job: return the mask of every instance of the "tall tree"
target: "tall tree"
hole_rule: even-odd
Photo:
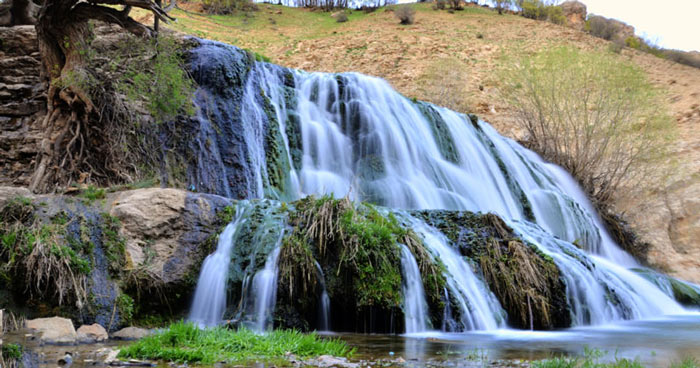
[[[119,25],[135,35],[150,38],[156,34],[152,28],[133,19],[129,15],[133,6],[152,11],[155,20],[168,21],[174,19],[166,13],[175,5],[174,0],[165,9],[152,0],[92,0],[88,2],[80,0],[45,0],[39,12],[36,28],[42,62],[42,76],[48,81],[47,114],[42,124],[44,135],[30,187],[33,191],[50,191],[81,176],[106,175],[95,162],[90,162],[91,145],[95,139],[99,139],[99,113],[86,88],[87,81],[95,80],[87,66],[87,52],[92,36],[88,21],[92,19]],[[123,6],[123,10],[115,9],[114,5]]]

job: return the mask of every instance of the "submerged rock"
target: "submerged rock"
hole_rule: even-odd
[[[51,318],[42,318],[25,321],[25,327],[28,329],[39,333],[39,339],[42,343],[57,344],[74,344],[77,342],[78,336],[71,320],[69,319],[57,317],[53,317]]]

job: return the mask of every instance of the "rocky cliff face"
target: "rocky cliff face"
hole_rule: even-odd
[[[202,261],[211,251],[224,220],[215,214],[232,203],[228,199],[213,195],[191,193],[173,189],[141,189],[97,196],[34,195],[24,188],[0,187],[0,228],[4,249],[0,254],[3,264],[0,273],[10,276],[0,281],[0,307],[23,311],[30,317],[46,317],[59,312],[81,323],[98,323],[111,331],[151,314],[167,318],[187,310]],[[66,285],[60,281],[68,272],[75,283]],[[49,263],[32,263],[36,253]],[[45,246],[52,251],[46,254],[38,253]],[[49,267],[55,259],[59,266]],[[38,282],[36,291],[31,282]],[[57,291],[63,292],[62,298],[57,296]],[[37,274],[46,277],[34,279]],[[63,262],[70,267],[62,268]],[[29,270],[33,265],[36,272]]]
[[[0,27],[0,185],[26,185],[33,170],[33,163],[39,147],[41,122],[39,118],[45,114],[46,103],[45,86],[40,79],[40,66],[38,46],[34,26],[17,26],[13,27]]]

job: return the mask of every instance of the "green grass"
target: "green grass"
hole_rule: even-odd
[[[178,322],[171,325],[166,330],[147,337],[121,350],[118,357],[125,358],[171,361],[182,363],[190,363],[211,364],[219,362],[274,361],[282,361],[288,352],[301,358],[305,358],[323,355],[330,355],[342,357],[349,357],[356,351],[338,339],[329,339],[321,338],[315,334],[305,334],[291,330],[276,330],[260,336],[246,329],[232,330],[221,327],[206,329],[200,329],[190,323]]]

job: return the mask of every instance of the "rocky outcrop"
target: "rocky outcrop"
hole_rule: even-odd
[[[101,325],[97,324],[90,325],[84,325],[77,329],[77,338],[80,343],[88,343],[101,342],[107,340],[109,336],[106,330]]]
[[[42,343],[57,344],[73,344],[77,342],[78,336],[71,320],[69,319],[57,317],[50,318],[42,318],[25,321],[25,328],[37,333],[39,339]]]
[[[128,267],[136,268],[141,267],[146,269],[164,284],[176,284],[196,275],[202,259],[209,253],[210,249],[202,249],[201,245],[206,243],[207,239],[218,232],[218,221],[217,212],[231,204],[230,200],[214,195],[189,193],[184,190],[152,188],[117,193],[109,213],[121,222],[121,233],[126,240],[127,263]]]
[[[39,118],[45,114],[46,99],[45,92],[45,87],[40,78],[40,60],[36,33],[33,26],[0,27],[0,185],[27,185],[33,168],[33,162],[39,148],[40,136]]]
[[[578,1],[572,0],[574,1],[566,1],[559,5],[562,10],[563,15],[567,18],[567,26],[580,30],[582,30],[585,28],[585,24],[587,13],[587,9],[586,5]]]
[[[45,227],[56,245],[70,254],[71,264],[86,265],[76,275],[84,281],[84,288],[63,290],[63,312],[81,324],[97,323],[110,331],[129,323],[135,316],[135,305],[139,306],[138,312],[171,318],[188,308],[202,261],[211,252],[224,220],[216,214],[233,202],[225,198],[214,195],[192,193],[181,190],[153,188],[112,193],[99,200],[91,200],[81,195],[34,195],[24,188],[0,187],[0,220],[19,212],[32,217],[24,222],[1,224],[0,236],[7,230],[20,234],[14,246],[22,248],[25,236]],[[12,298],[0,298],[0,308],[22,307],[26,303],[40,303],[48,307],[33,312],[29,317],[46,317],[45,311],[61,303],[54,295],[50,277],[40,300],[34,300],[23,276],[0,282],[0,292],[7,292]],[[25,261],[19,256],[13,260],[13,274],[24,275]],[[0,262],[8,262],[4,254],[0,254]],[[80,300],[73,297],[78,294],[87,293]],[[53,269],[46,272],[59,272]]]

